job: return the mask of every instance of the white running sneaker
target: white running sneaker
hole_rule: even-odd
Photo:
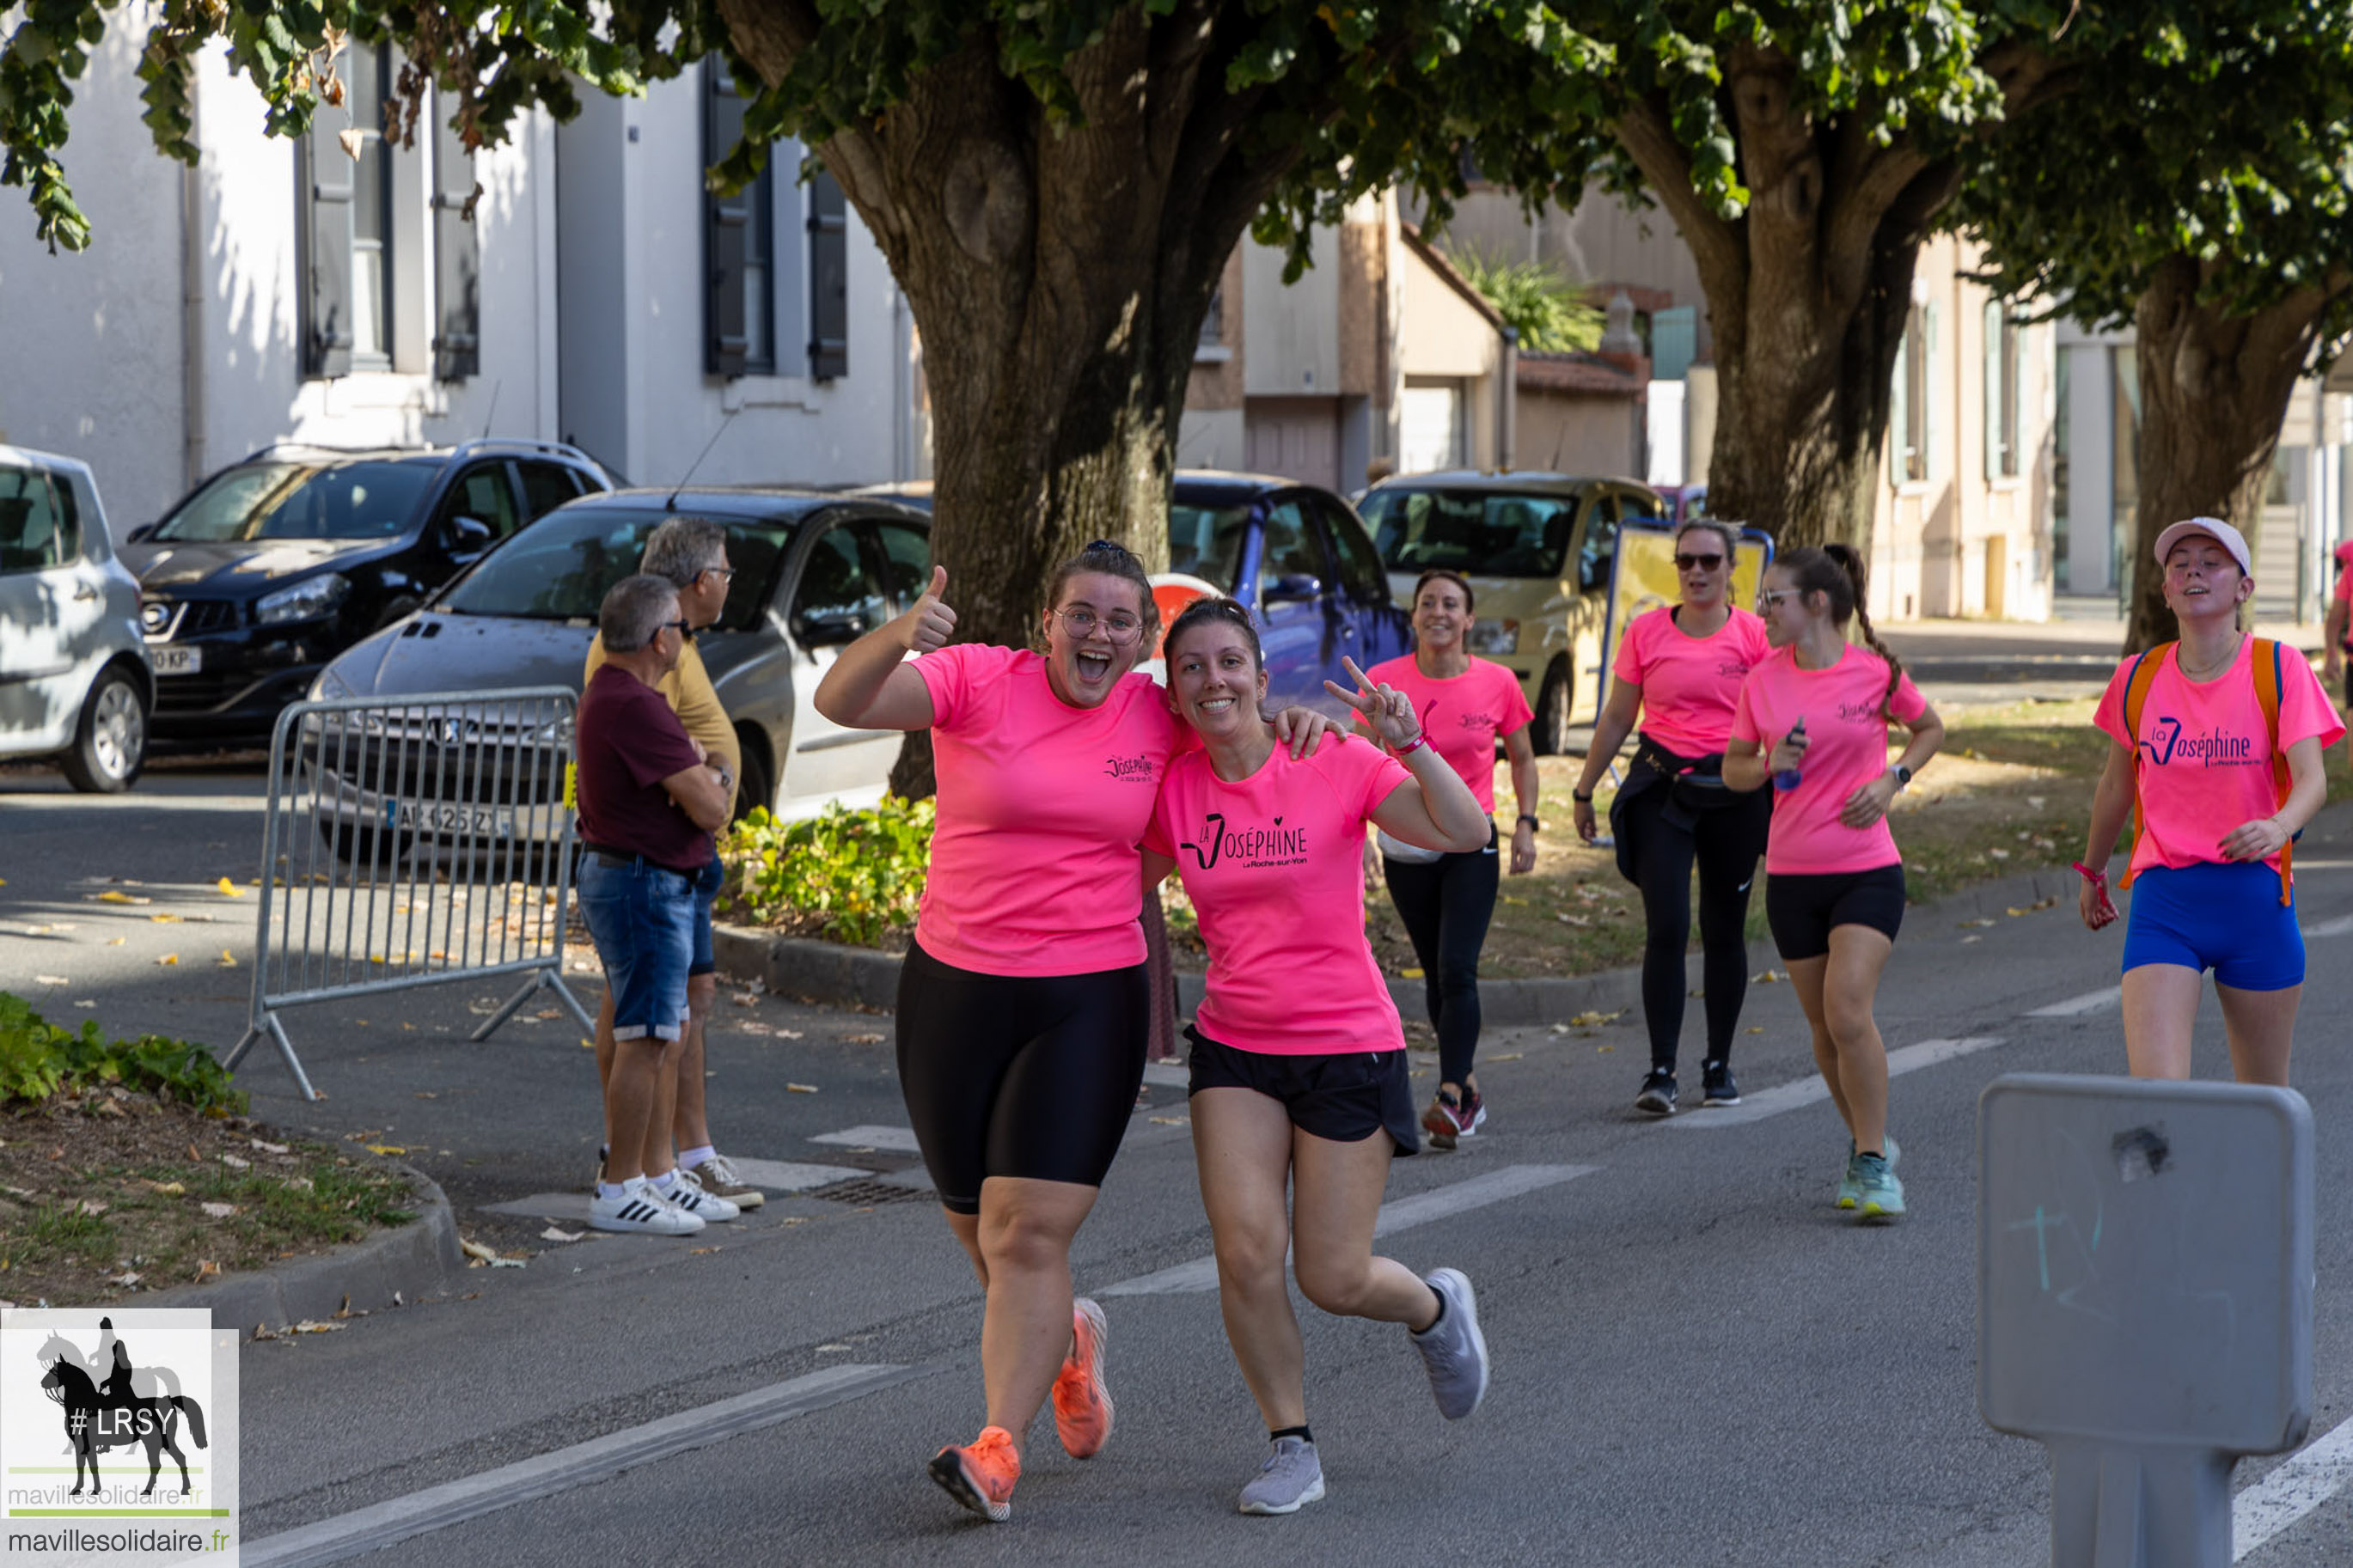
[[[677,1169],[674,1183],[666,1192],[657,1186],[655,1190],[683,1211],[699,1217],[707,1223],[723,1223],[737,1219],[742,1212],[739,1205],[707,1190],[691,1171]]]
[[[620,1194],[609,1197],[599,1194],[592,1199],[587,1224],[593,1228],[605,1231],[669,1236],[692,1235],[704,1228],[704,1219],[680,1207],[657,1190],[641,1175],[623,1184]]]

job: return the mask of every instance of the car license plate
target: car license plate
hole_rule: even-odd
[[[446,835],[470,834],[476,837],[512,837],[515,830],[513,813],[507,809],[448,803],[401,802],[397,808],[397,826],[414,831],[421,826],[431,832]]]
[[[200,672],[202,649],[198,647],[163,646],[150,647],[148,651],[152,668],[157,676],[195,674]]]

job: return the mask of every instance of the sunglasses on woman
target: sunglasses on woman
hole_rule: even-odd
[[[1716,553],[1704,555],[1679,552],[1673,556],[1674,564],[1679,571],[1707,570],[1712,571],[1723,565],[1725,558],[1722,553]]]

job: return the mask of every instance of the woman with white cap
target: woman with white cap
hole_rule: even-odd
[[[2114,742],[2094,798],[2078,908],[2086,926],[2095,931],[2116,919],[2105,868],[2128,816],[2137,826],[2123,883],[2134,887],[2123,954],[2123,1019],[2132,1076],[2186,1079],[2203,971],[2212,969],[2235,1077],[2241,1081],[2284,1086],[2306,961],[2293,896],[2291,842],[2327,799],[2321,752],[2346,732],[2304,655],[2242,630],[2240,607],[2253,597],[2252,558],[2242,535],[2226,521],[2198,517],[2165,528],[2155,552],[2181,637],[2122,661],[2107,686],[2094,721]]]

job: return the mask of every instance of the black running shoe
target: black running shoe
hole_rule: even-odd
[[[1675,1112],[1677,1101],[1677,1084],[1673,1073],[1666,1068],[1653,1068],[1646,1076],[1634,1103],[1637,1110],[1663,1118]]]
[[[1739,1089],[1725,1061],[1710,1061],[1704,1064],[1704,1107],[1725,1107],[1738,1105],[1741,1101]]]

